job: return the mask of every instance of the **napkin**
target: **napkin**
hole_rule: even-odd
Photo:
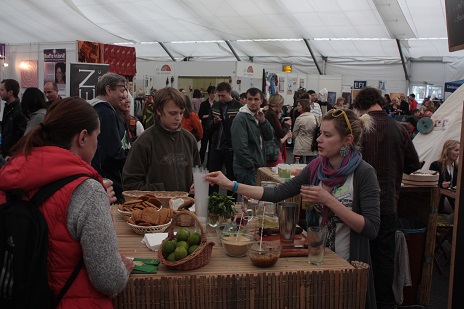
[[[159,260],[155,259],[154,259],[153,259],[133,258],[133,263],[135,264],[135,268],[132,270],[132,274],[142,274],[157,273],[159,262],[160,264]]]
[[[146,233],[142,241],[150,250],[155,251],[159,248],[163,240],[167,238],[168,237],[168,233]]]

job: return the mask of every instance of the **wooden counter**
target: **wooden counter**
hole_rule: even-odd
[[[324,263],[321,267],[308,264],[306,257],[291,257],[281,258],[273,268],[258,268],[253,266],[248,257],[238,258],[227,257],[214,234],[207,234],[216,242],[210,262],[204,267],[189,271],[181,271],[171,270],[160,264],[157,275],[131,275],[125,290],[114,298],[114,308],[218,308],[351,308],[364,308],[367,287],[368,267],[365,263],[355,267],[327,248]],[[118,243],[121,254],[131,257],[148,258],[157,258],[157,252],[150,251],[141,241],[143,237],[134,233],[113,206],[112,212],[118,237]]]

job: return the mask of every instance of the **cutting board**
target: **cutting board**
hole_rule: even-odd
[[[288,243],[284,244],[280,243],[280,235],[278,234],[263,236],[263,241],[271,241],[279,243],[284,246],[299,245],[308,245],[307,237],[303,234],[296,234],[294,240],[294,244]],[[288,248],[290,247],[283,247],[281,253],[280,257],[295,257],[308,256],[308,248],[298,247]],[[254,238],[259,241],[260,235],[256,234]]]

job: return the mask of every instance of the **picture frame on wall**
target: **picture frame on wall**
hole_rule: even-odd
[[[330,104],[331,106],[335,106],[334,105],[336,101],[336,92],[329,92],[331,91],[328,92],[327,103]]]

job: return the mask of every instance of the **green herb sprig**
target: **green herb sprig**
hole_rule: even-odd
[[[227,218],[233,215],[234,213],[233,207],[234,203],[232,197],[222,194],[215,192],[210,196],[209,197],[208,206],[208,210],[209,214],[212,214],[221,216],[225,218]]]

